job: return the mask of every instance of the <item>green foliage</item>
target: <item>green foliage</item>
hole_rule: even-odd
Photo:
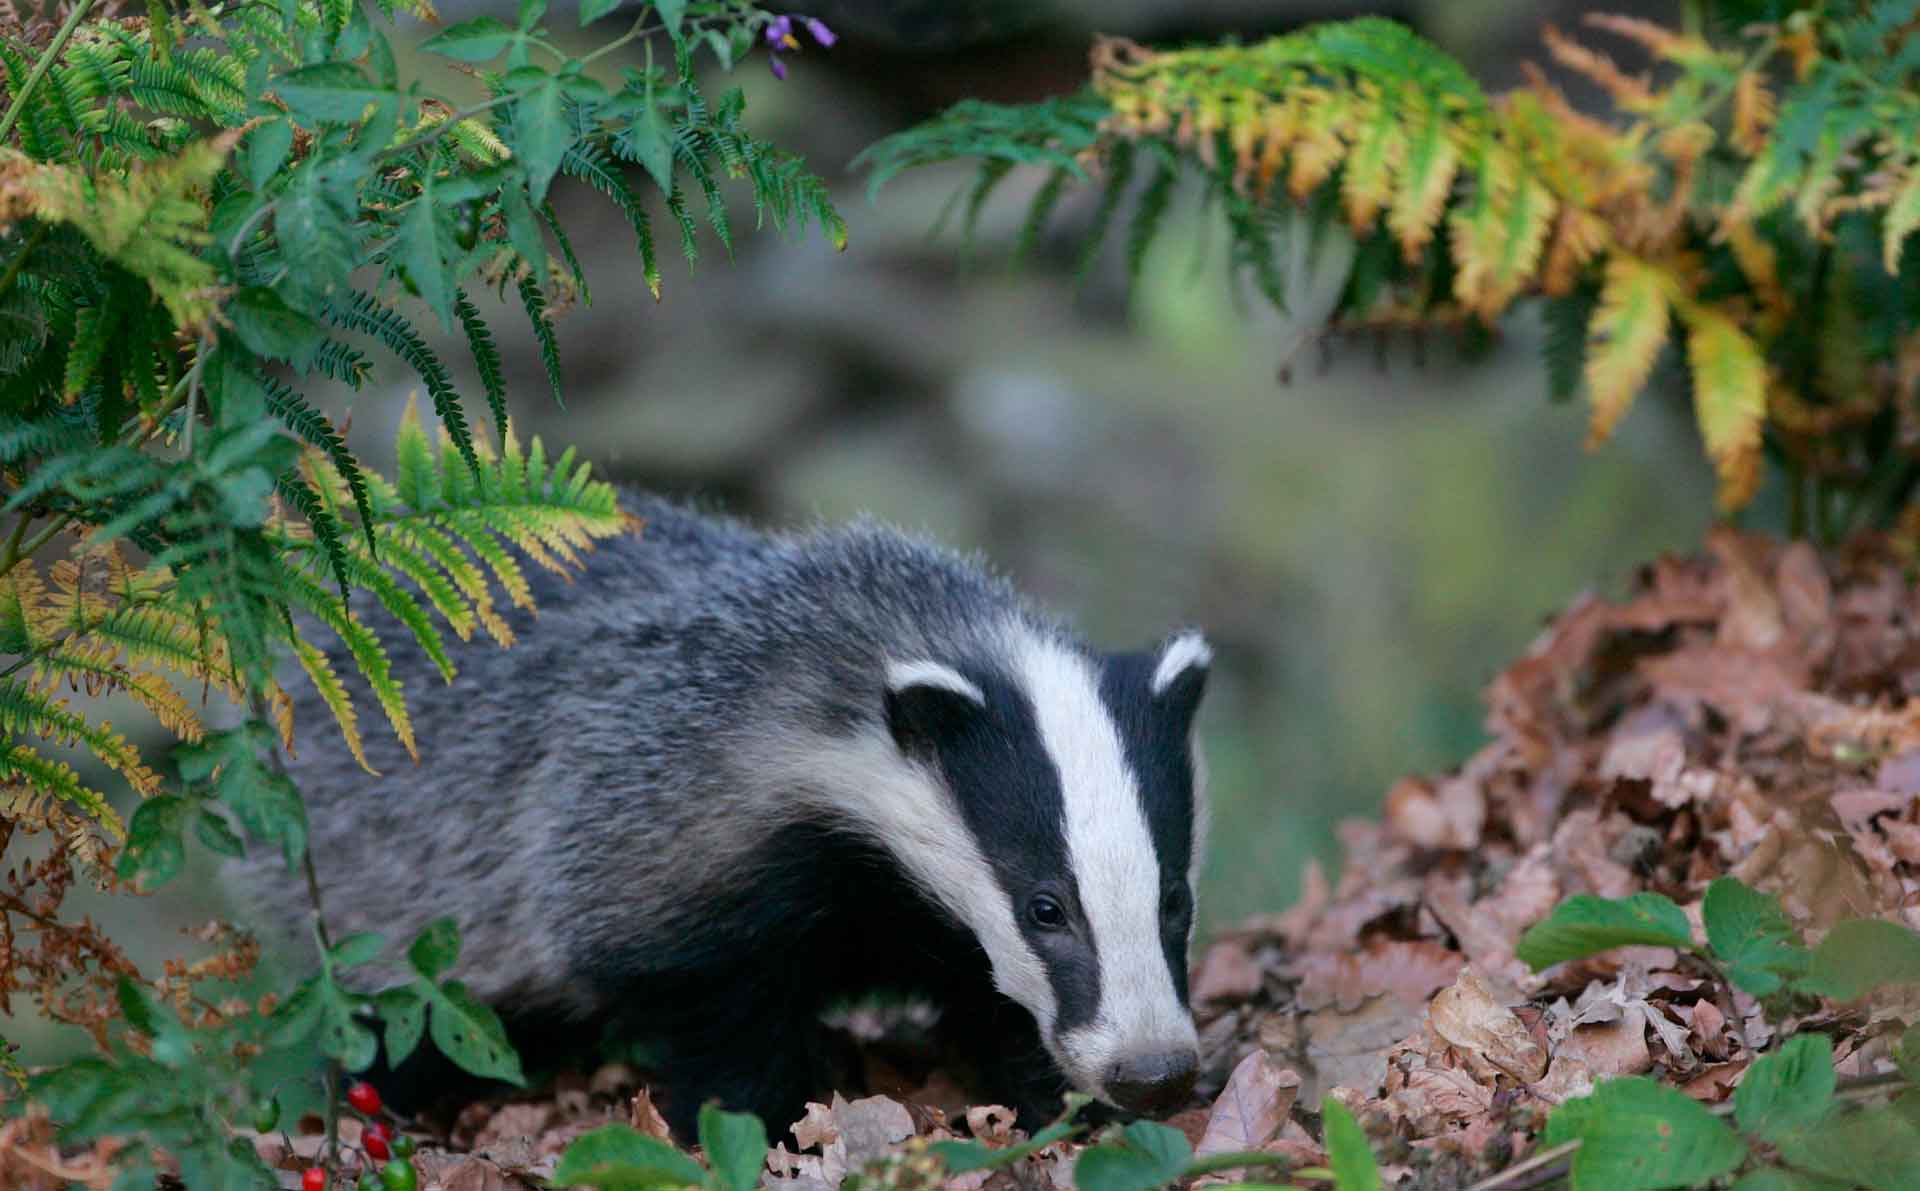
[[[293,729],[285,681],[310,681],[363,765],[362,720],[343,671],[351,666],[403,746],[415,749],[404,689],[364,611],[376,605],[451,681],[458,671],[448,637],[514,640],[504,608],[532,608],[526,564],[573,574],[595,541],[631,528],[613,492],[572,455],[515,439],[502,354],[474,293],[515,294],[530,323],[556,399],[562,386],[554,308],[591,294],[549,196],[581,177],[612,199],[639,234],[642,266],[659,292],[649,221],[656,204],[674,215],[688,262],[735,246],[726,179],[751,196],[760,223],[797,235],[816,225],[838,246],[846,232],[824,185],[796,156],[750,134],[740,91],[708,97],[706,60],[731,68],[758,45],[771,17],[742,0],[644,0],[624,11],[625,30],[577,57],[550,38],[537,0],[510,25],[486,16],[442,30],[426,48],[457,67],[403,78],[391,41],[395,8],[430,17],[424,0],[294,0],[274,5],[151,6],[146,22],[94,17],[91,0],[76,0],[58,30],[13,28],[0,42],[0,484],[10,522],[0,549],[0,647],[18,660],[0,672],[0,805],[8,829],[51,834],[59,856],[99,881],[159,888],[182,872],[194,843],[227,857],[255,842],[306,866],[306,809],[279,761]],[[518,1082],[521,1070],[495,1016],[446,972],[459,945],[450,923],[414,942],[400,985],[372,990],[362,968],[384,950],[374,935],[321,946],[318,972],[272,1011],[172,1018],[192,1003],[191,978],[140,981],[131,962],[98,976],[91,1028],[106,1052],[43,1082],[56,1121],[76,1138],[136,1133],[178,1157],[193,1187],[271,1186],[250,1151],[228,1155],[220,1122],[246,1119],[248,1069],[231,1056],[255,1050],[301,1078],[371,1063],[381,1036],[397,1058],[427,1039],[473,1073]],[[382,352],[416,373],[439,426],[434,437],[409,406],[391,481],[365,469],[321,410],[327,388],[360,385]],[[180,740],[171,771],[150,761],[64,688],[129,696]],[[107,797],[42,743],[80,745],[143,798],[124,824]],[[53,946],[9,952],[0,998],[60,977]],[[462,393],[419,319],[463,340],[481,379],[477,393]],[[244,709],[238,725],[210,731],[186,690],[217,694]],[[54,919],[58,893],[36,907],[36,932],[55,943],[83,927]],[[114,1004],[147,1043],[109,1045]],[[237,978],[248,959],[238,952],[203,970]],[[126,1178],[151,1182],[149,1159],[129,1157]],[[583,24],[611,10],[587,4]]]
[[[1684,911],[1663,895],[1645,892],[1621,899],[1605,899],[1584,895],[1569,898],[1524,933],[1515,954],[1537,970],[1626,945],[1657,945],[1693,952],[1711,961],[1730,983],[1756,998],[1826,997],[1843,1001],[1857,999],[1880,987],[1920,983],[1920,933],[1885,920],[1846,920],[1835,925],[1814,949],[1807,948],[1776,897],[1753,889],[1732,877],[1721,877],[1710,885],[1700,908],[1708,939],[1704,948],[1694,942]]]
[[[1640,944],[1691,949],[1691,933],[1684,913],[1669,898],[1653,893],[1639,893],[1623,899],[1608,899],[1585,895],[1572,896],[1557,906],[1551,915],[1527,930],[1516,949],[1517,958],[1537,969],[1620,946]]]
[[[569,1145],[552,1175],[553,1185],[594,1187],[606,1191],[652,1191],[656,1189],[693,1187],[708,1191],[749,1191],[756,1186],[767,1154],[767,1138],[763,1123],[751,1115],[726,1112],[707,1104],[698,1117],[699,1140],[711,1167],[707,1169],[668,1143],[624,1125],[607,1125],[581,1136]]]
[[[1322,1116],[1325,1129],[1325,1144],[1337,1191],[1381,1191],[1381,1178],[1361,1127],[1350,1111],[1339,1101],[1330,1096],[1323,1101]]]
[[[1679,1091],[1646,1078],[1628,1077],[1605,1081],[1589,1096],[1564,1103],[1550,1115],[1543,1143],[1553,1146],[1576,1140],[1582,1142],[1574,1157],[1571,1175],[1572,1191],[1647,1191],[1694,1186],[1734,1171],[1747,1156],[1747,1144],[1704,1106]]]
[[[1642,19],[1593,13],[1587,24],[1628,44],[1659,71],[1631,74],[1603,53],[1549,29],[1546,47],[1558,67],[1598,87],[1613,104],[1605,120],[1576,109],[1542,72],[1505,96],[1489,97],[1459,64],[1399,24],[1373,17],[1320,25],[1268,40],[1157,51],[1115,39],[1096,42],[1090,86],[1074,95],[1019,106],[967,102],[873,146],[861,157],[876,188],[904,170],[958,159],[978,162],[976,180],[961,194],[969,232],[984,200],[1014,168],[1047,169],[1015,247],[1032,244],[1075,184],[1104,185],[1082,249],[1088,261],[1122,219],[1127,275],[1138,279],[1178,179],[1192,179],[1226,222],[1236,271],[1276,306],[1285,304],[1279,230],[1297,206],[1314,242],[1338,219],[1360,244],[1333,315],[1339,325],[1381,328],[1494,322],[1521,298],[1545,300],[1550,389],[1557,398],[1587,390],[1591,443],[1604,442],[1652,377],[1668,344],[1682,354],[1702,444],[1718,470],[1723,509],[1744,507],[1761,482],[1763,453],[1786,466],[1795,532],[1825,535],[1898,517],[1920,486],[1920,455],[1899,442],[1919,380],[1920,258],[1913,233],[1920,228],[1920,7],[1912,0],[1816,2],[1751,6],[1753,20],[1719,19],[1704,32],[1671,30]],[[1123,194],[1151,162],[1151,176],[1123,215]]]

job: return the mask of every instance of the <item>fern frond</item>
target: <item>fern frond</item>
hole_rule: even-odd
[[[458,394],[444,365],[405,317],[371,293],[354,291],[344,304],[332,299],[326,301],[325,312],[336,325],[375,337],[419,375],[425,384],[437,417],[453,436],[469,468],[477,473],[480,466]]]
[[[296,658],[315,690],[341,730],[343,738],[355,759],[366,772],[378,776],[365,755],[363,738],[358,728],[358,716],[348,692],[331,665],[325,653],[296,633],[290,639]]]
[[[1668,282],[1659,267],[1626,255],[1616,255],[1608,262],[1597,308],[1590,326],[1590,348],[1585,373],[1592,409],[1589,434],[1590,446],[1606,440],[1643,385],[1667,336],[1670,306]]]
[[[347,487],[361,520],[361,528],[370,551],[378,553],[374,537],[374,518],[362,470],[340,435],[325,415],[311,408],[297,392],[273,380],[263,379],[269,411],[291,429],[300,440],[321,451],[333,471]]]
[[[565,409],[557,340],[547,313],[546,297],[538,284],[530,277],[521,277],[517,283],[517,289],[537,342],[544,369],[556,402]]]
[[[78,809],[88,820],[99,826],[115,841],[125,837],[124,825],[103,794],[85,785],[69,764],[46,757],[27,745],[7,744],[0,747],[0,811],[10,820],[27,822],[46,821],[48,801],[64,803]]]
[[[1760,477],[1761,426],[1766,412],[1767,374],[1765,362],[1756,344],[1728,317],[1719,311],[1688,304],[1679,307],[1687,328],[1687,355],[1693,381],[1696,418],[1709,456],[1713,459],[1720,482],[1719,502],[1724,510],[1738,509],[1751,499]]]
[[[463,289],[456,291],[455,311],[468,342],[494,421],[496,432],[504,436],[507,417],[503,364],[498,349],[484,320]]]
[[[73,709],[64,698],[50,695],[29,683],[8,677],[0,680],[0,731],[12,736],[31,735],[69,745],[83,745],[93,756],[124,777],[135,790],[144,795],[158,792],[161,782],[159,775],[146,767],[137,750],[105,721],[95,724]]]
[[[44,691],[63,681],[83,690],[91,697],[111,691],[124,692],[150,712],[161,725],[181,740],[196,742],[206,733],[201,720],[169,681],[159,673],[134,669],[121,662],[117,644],[99,639],[77,644],[65,642],[44,652],[34,664],[32,685]]]
[[[304,573],[289,568],[285,581],[286,598],[332,630],[343,642],[388,720],[397,738],[413,760],[418,761],[419,756],[401,682],[393,675],[390,660],[378,637],[347,609]],[[350,726],[342,721],[343,734]]]

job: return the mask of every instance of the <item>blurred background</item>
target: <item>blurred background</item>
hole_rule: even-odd
[[[1536,328],[1522,315],[1476,354],[1446,338],[1331,340],[1318,331],[1349,248],[1329,242],[1311,272],[1296,252],[1289,314],[1230,284],[1219,230],[1185,193],[1135,288],[1110,252],[1078,283],[1073,270],[1094,194],[1070,195],[1036,255],[1016,269],[1007,258],[1038,177],[1011,176],[985,210],[972,251],[928,232],[969,171],[905,174],[870,202],[849,161],[865,146],[966,96],[1025,101],[1080,87],[1095,31],[1161,44],[1283,32],[1308,21],[1377,12],[1404,20],[1462,59],[1492,90],[1514,84],[1545,23],[1578,25],[1583,4],[1418,0],[1386,5],[1256,0],[822,0],[795,7],[828,20],[840,43],[794,55],[784,84],[757,54],[735,73],[755,133],[799,152],[833,185],[850,232],[848,249],[741,233],[731,265],[717,248],[689,275],[659,212],[665,300],[651,300],[620,214],[578,182],[558,181],[554,195],[589,277],[592,300],[556,317],[568,408],[556,408],[519,306],[485,308],[508,364],[512,408],[520,428],[580,449],[604,476],[699,498],[771,525],[840,520],[863,511],[985,554],[1034,596],[1072,616],[1098,644],[1135,648],[1189,622],[1209,631],[1218,661],[1202,719],[1217,811],[1201,903],[1208,928],[1291,903],[1308,857],[1332,858],[1333,824],[1372,811],[1397,775],[1453,767],[1481,741],[1479,689],[1577,592],[1616,589],[1638,562],[1697,543],[1712,509],[1712,478],[1682,400],[1642,401],[1604,452],[1583,453],[1584,409],[1548,402]],[[362,455],[383,468],[411,379],[397,370],[329,404]],[[220,908],[206,882],[114,910],[152,960],[182,950],[176,924]],[[1606,5],[1673,23],[1678,4]],[[468,1],[442,9],[448,21],[513,4]],[[402,72],[436,78],[444,62],[414,53]],[[742,189],[734,227],[752,226],[751,202]],[[613,36],[612,21],[576,38],[595,45]],[[447,342],[442,358],[468,368],[466,350]],[[574,15],[555,3],[553,26],[570,30]]]

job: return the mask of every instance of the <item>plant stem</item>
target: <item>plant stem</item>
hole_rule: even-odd
[[[3,294],[10,288],[32,253],[51,231],[51,224],[39,222],[19,253],[10,264],[4,274],[0,274],[0,294]]]
[[[35,64],[4,116],[0,116],[0,142],[4,142],[23,112],[27,102],[65,46],[75,30],[92,6],[94,0],[78,0],[52,41]]]
[[[1470,1187],[1466,1191],[1490,1191],[1507,1185],[1520,1176],[1550,1165],[1574,1153],[1583,1143],[1576,1139],[1538,1152],[1528,1159],[1488,1177]]]
[[[427,132],[384,150],[374,158],[377,163],[405,155],[416,149],[432,144],[445,135],[456,125],[472,117],[519,98],[518,92],[504,92],[485,101],[453,112]]]

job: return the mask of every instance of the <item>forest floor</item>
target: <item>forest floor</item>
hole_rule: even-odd
[[[1829,556],[1727,531],[1714,534],[1703,556],[1655,562],[1621,603],[1584,598],[1563,613],[1487,690],[1489,742],[1455,774],[1402,780],[1389,791],[1380,819],[1345,823],[1339,881],[1309,870],[1297,905],[1218,935],[1199,952],[1191,989],[1203,1041],[1204,1078],[1193,1105],[1173,1119],[1201,1153],[1260,1148],[1323,1166],[1318,1114],[1323,1094],[1339,1096],[1366,1126],[1390,1188],[1466,1188],[1536,1153],[1547,1112],[1606,1077],[1647,1073],[1710,1105],[1727,1101],[1750,1062],[1785,1033],[1814,1030],[1831,1038],[1842,1077],[1889,1072],[1889,1045],[1920,1004],[1886,997],[1776,1021],[1695,958],[1669,948],[1631,947],[1534,973],[1514,957],[1519,935],[1568,895],[1660,892],[1684,906],[1697,931],[1704,887],[1726,873],[1779,895],[1800,926],[1815,935],[1842,917],[1890,916],[1920,927],[1920,610],[1908,565],[1889,542],[1865,541]],[[812,1107],[802,1122],[770,1122],[769,1185],[784,1191],[825,1191],[864,1167],[935,1137],[1015,1138],[1007,1111],[971,1104],[936,1058],[869,1041],[861,1097]],[[471,1105],[443,1137],[421,1140],[422,1186],[469,1191],[535,1186],[570,1139],[613,1118],[664,1135],[639,1073],[617,1066],[562,1081],[536,1096]],[[1003,1171],[950,1178],[955,1187],[1071,1188],[1076,1142],[1059,1142]],[[1536,1186],[1565,1169],[1548,1166],[1499,1181],[1501,1188]],[[259,1143],[290,1172],[305,1159],[264,1138]]]

